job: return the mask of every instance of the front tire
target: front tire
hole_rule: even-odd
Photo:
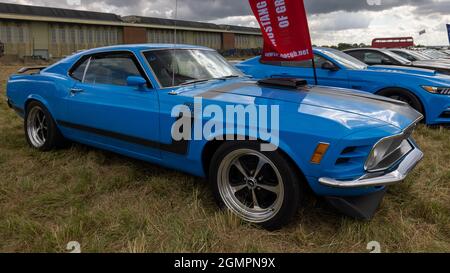
[[[280,151],[270,152],[260,152],[261,145],[257,142],[243,141],[241,142],[228,142],[222,145],[212,158],[209,175],[210,182],[214,196],[219,206],[228,209],[245,221],[253,224],[257,224],[269,230],[276,230],[287,224],[296,213],[302,196],[299,175],[288,159]]]
[[[50,113],[42,103],[35,101],[33,101],[28,104],[24,120],[24,128],[27,142],[31,147],[40,151],[48,151],[53,149],[64,145],[65,141],[56,124]]]

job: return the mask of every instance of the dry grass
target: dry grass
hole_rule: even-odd
[[[243,224],[233,216],[217,210],[207,186],[203,180],[110,153],[79,145],[75,145],[68,149],[46,153],[35,152],[26,145],[21,121],[4,103],[0,103],[0,252],[64,252],[68,241],[80,241],[83,252],[367,252],[366,246],[369,241],[379,241],[384,252],[450,252],[450,131],[446,129],[429,129],[423,126],[416,132],[416,138],[426,153],[426,158],[405,183],[391,188],[376,218],[370,222],[360,222],[336,214],[325,206],[322,201],[311,197],[298,214],[294,223],[280,231],[272,233]],[[0,70],[0,101],[4,100],[5,78],[16,71],[18,67],[2,66]]]

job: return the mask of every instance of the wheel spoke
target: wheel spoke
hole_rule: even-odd
[[[242,184],[244,185],[234,186],[231,187],[234,193],[235,194],[240,191],[248,187],[247,186],[246,184]]]
[[[37,113],[36,116],[36,118],[39,124],[42,124],[42,119],[40,113]]]
[[[241,172],[241,173],[244,177],[245,178],[249,178],[249,177],[246,171],[242,165],[239,159],[237,160],[232,164]]]
[[[260,157],[259,156],[259,160],[255,171],[254,170],[253,178],[255,178],[256,179],[259,174],[264,166],[268,163],[267,161]]]
[[[274,193],[278,195],[280,191],[278,186],[271,186],[262,184],[258,184],[258,187],[270,192]]]
[[[37,132],[39,139],[43,142],[45,142],[45,136],[43,130],[38,130]]]
[[[253,208],[257,210],[261,209],[261,208],[258,201],[256,193],[256,192],[253,188],[252,192],[253,206]]]

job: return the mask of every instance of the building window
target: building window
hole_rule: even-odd
[[[55,26],[51,26],[50,33],[50,35],[51,43],[55,45],[57,44],[57,35]]]
[[[91,44],[93,43],[93,31],[92,29],[88,29],[87,31],[88,37],[88,43]]]
[[[59,29],[60,35],[60,42],[62,43],[66,43],[66,31],[64,27],[62,27]]]
[[[17,31],[18,41],[19,43],[23,43],[24,41],[24,29],[22,25],[21,24],[17,24]]]
[[[84,44],[85,42],[84,29],[81,27],[79,30],[79,40],[80,44]]]
[[[103,38],[102,36],[103,40],[102,38],[103,41],[102,41],[104,45],[108,44],[108,32],[106,28],[102,28],[102,32],[103,36],[102,34]]]
[[[76,41],[75,30],[72,26],[69,30],[70,39],[70,43],[73,44],[75,44]]]
[[[101,33],[99,29],[97,29],[95,30],[96,34],[96,43],[99,44],[101,43]]]
[[[12,41],[12,33],[11,29],[7,24],[6,27],[6,42],[11,43]]]

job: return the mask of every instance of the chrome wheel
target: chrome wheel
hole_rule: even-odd
[[[273,162],[267,157],[261,153],[250,149],[240,149],[232,152],[225,156],[219,167],[217,180],[219,192],[225,205],[240,217],[248,222],[257,223],[267,222],[277,215],[282,207],[284,199],[284,186],[281,174]]]
[[[27,131],[28,137],[32,145],[37,148],[40,148],[45,145],[46,141],[48,137],[48,122],[45,113],[41,107],[35,106],[29,111],[27,118]]]

